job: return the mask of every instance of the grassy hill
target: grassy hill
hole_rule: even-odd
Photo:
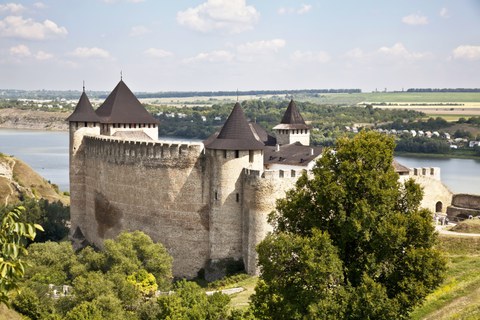
[[[14,204],[23,199],[28,198],[43,198],[52,202],[60,200],[63,204],[69,204],[69,197],[63,194],[59,193],[58,188],[47,181],[21,160],[0,153],[0,205]]]

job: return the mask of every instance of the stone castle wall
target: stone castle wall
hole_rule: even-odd
[[[288,190],[294,187],[296,181],[302,174],[305,170],[298,170],[280,171],[282,170],[269,171],[251,170],[245,169],[243,174],[244,192],[244,202],[242,215],[244,220],[243,255],[246,271],[250,274],[258,274],[256,246],[265,238],[267,234],[273,230],[272,226],[267,221],[269,213],[275,208],[276,203],[276,199],[283,198]]]
[[[451,206],[448,207],[447,211],[447,215],[451,218],[455,218],[466,219],[470,217],[480,216],[480,195],[460,194],[455,194],[453,198]]]
[[[209,255],[209,180],[206,174],[202,144],[180,144],[160,142],[130,141],[103,136],[84,136],[85,158],[85,214],[82,232],[89,242],[101,246],[104,239],[115,237],[121,231],[141,230],[150,235],[152,239],[165,245],[174,259],[173,268],[174,276],[194,277],[200,269],[204,267]]]
[[[420,206],[430,210],[433,212],[446,212],[448,206],[450,206],[452,201],[452,192],[440,181],[440,169],[435,167],[430,167],[428,168],[412,168],[409,175],[404,175],[400,176],[400,181],[403,182],[407,179],[412,178],[423,188],[424,196],[421,202]]]

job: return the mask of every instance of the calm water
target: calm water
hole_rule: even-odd
[[[457,159],[453,158],[449,159],[440,158],[416,157],[395,157],[402,164],[408,167],[437,167],[441,168],[441,180],[453,193],[461,193],[480,194],[480,160],[464,159]]]
[[[69,191],[69,181],[68,168],[69,164],[68,147],[69,140],[68,136],[68,132],[57,132],[34,130],[0,129],[0,152],[8,155],[12,155],[24,161],[47,180],[58,185],[61,191]]]
[[[58,185],[62,191],[69,191],[69,186],[68,167],[69,163],[68,156],[68,132],[56,132],[32,130],[0,129],[0,152],[10,155],[13,155],[23,160],[46,179]],[[480,194],[480,161],[467,159],[440,159],[424,157],[419,158],[415,157],[395,157],[399,162],[408,167],[441,167],[441,179],[449,188],[453,193],[467,193]],[[183,141],[188,141],[188,139],[177,139]]]

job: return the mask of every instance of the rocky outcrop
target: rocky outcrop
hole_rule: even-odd
[[[58,192],[58,188],[48,182],[30,167],[22,161],[18,159],[0,153],[0,206],[17,203],[26,198],[43,198],[53,202],[54,201],[60,201],[65,204],[69,204],[69,197]]]

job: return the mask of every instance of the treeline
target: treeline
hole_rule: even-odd
[[[197,97],[207,97],[230,96],[272,95],[287,95],[310,94],[337,93],[362,93],[361,89],[302,89],[298,90],[260,90],[238,91],[193,91],[177,92],[173,91],[169,92],[160,92],[152,93],[140,92],[136,93],[137,98],[174,98]]]
[[[408,138],[403,138],[397,141],[397,144],[395,150],[396,151],[404,152],[436,154],[445,154],[450,152],[450,147],[449,143],[444,140],[434,139],[423,137],[410,137]]]
[[[391,123],[380,126],[384,129],[407,130],[415,130],[432,131],[436,131],[450,127],[453,124],[448,122],[444,119],[440,117],[430,118],[426,121],[424,120],[418,121],[413,119],[409,121],[405,121],[405,119],[397,118]]]
[[[376,124],[395,121],[406,122],[412,122],[425,115],[420,112],[409,110],[392,109],[390,110],[370,107],[322,105],[309,102],[296,102],[297,106],[300,110],[304,119],[309,121],[313,128],[312,135],[313,144],[328,145],[337,137],[345,132],[345,126],[351,126],[356,123],[367,124]],[[161,136],[169,136],[191,138],[205,139],[221,127],[233,108],[233,103],[227,104],[214,104],[211,108],[201,107],[186,108],[180,109],[172,107],[149,107],[150,111],[155,114],[160,121],[159,131]],[[241,103],[247,118],[251,121],[257,123],[271,133],[272,128],[280,122],[283,115],[290,101],[286,100],[280,102],[271,100],[249,100]],[[181,112],[181,117],[177,116]]]
[[[406,90],[408,91],[406,92],[480,92],[480,88],[410,88]]]

